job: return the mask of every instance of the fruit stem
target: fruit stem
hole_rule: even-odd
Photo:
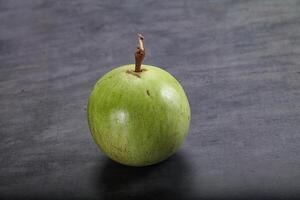
[[[135,55],[135,68],[134,72],[141,72],[141,65],[143,60],[145,56],[144,39],[144,38],[142,34],[138,34],[138,37],[139,45],[136,50]]]

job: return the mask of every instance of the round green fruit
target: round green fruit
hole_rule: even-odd
[[[148,65],[141,65],[145,55],[143,35],[139,35],[139,45],[135,53],[135,64],[122,66],[111,71],[104,75],[95,85],[89,98],[88,105],[88,121],[91,132],[95,141],[101,150],[109,157],[113,160],[122,164],[132,166],[145,166],[157,163],[171,156],[179,147],[182,143],[189,129],[190,117],[190,109],[188,100],[183,89],[174,77],[162,69]]]
[[[91,132],[96,143],[103,152],[114,161],[127,165],[134,166],[144,166],[157,163],[171,156],[179,147],[182,143],[189,129],[190,117],[190,109],[188,100],[183,89],[174,77],[167,72],[157,67],[146,65],[142,65],[142,70],[139,74],[133,71],[135,65],[126,65],[115,69],[104,75],[95,85],[89,98],[88,105],[88,121]]]

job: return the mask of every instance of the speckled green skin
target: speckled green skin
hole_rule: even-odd
[[[89,98],[87,114],[89,126],[94,139],[97,144],[102,151],[113,160],[125,165],[136,166],[145,166],[157,163],[169,157],[179,148],[188,132],[190,121],[190,109],[188,100],[183,89],[174,77],[167,72],[157,67],[146,65],[142,65],[143,72],[137,73],[133,73],[134,65],[126,65],[115,69],[104,75],[95,85]]]

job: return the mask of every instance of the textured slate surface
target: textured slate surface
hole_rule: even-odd
[[[126,198],[149,199],[169,198],[178,199],[211,198],[219,199],[258,198],[286,199],[300,197],[300,2],[272,0],[264,1],[178,1],[102,1],[96,0],[80,1],[12,0],[8,1],[0,0],[0,194],[1,198],[44,199],[122,199]],[[109,161],[97,148],[90,135],[86,120],[86,106],[88,95],[95,81],[105,73],[117,66],[133,62],[133,53],[136,48],[136,32],[144,33],[148,55],[144,63],[160,66],[175,76],[183,85],[189,98],[192,110],[192,120],[189,135],[179,152],[169,160],[156,166],[144,168],[127,168]]]

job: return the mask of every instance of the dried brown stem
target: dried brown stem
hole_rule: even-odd
[[[138,34],[139,45],[136,50],[135,55],[135,70],[133,71],[137,72],[141,72],[141,65],[143,60],[145,56],[144,39],[144,38],[142,34]]]

